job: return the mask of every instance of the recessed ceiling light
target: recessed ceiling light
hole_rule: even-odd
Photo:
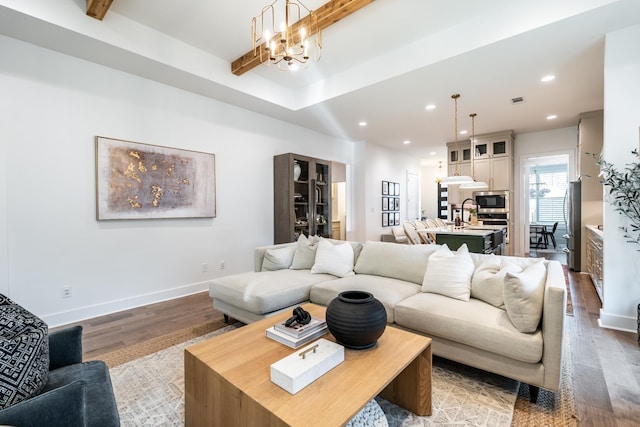
[[[426,106],[426,110],[432,110],[436,108],[437,107],[433,104],[429,104]]]
[[[410,141],[408,140],[405,140],[404,139],[403,144],[407,145],[410,144]]]
[[[468,133],[467,130],[462,130],[458,133],[460,133],[460,135],[466,135]]]
[[[361,121],[357,124],[362,127],[367,126],[367,122],[365,121]]]
[[[437,152],[433,151],[429,153],[431,154],[430,155],[434,156],[435,154],[436,156]]]
[[[554,115],[549,115],[546,117],[548,121],[549,120],[553,120],[557,118],[557,115],[553,114]]]
[[[541,77],[541,82],[549,82],[554,80],[555,79],[555,75],[547,75],[542,78]]]

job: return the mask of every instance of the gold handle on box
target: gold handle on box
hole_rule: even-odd
[[[307,353],[311,352],[315,353],[319,345],[317,344],[315,345],[300,353],[299,352],[299,356],[303,359],[305,359]]]

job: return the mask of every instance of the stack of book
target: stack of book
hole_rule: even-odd
[[[314,317],[313,316],[309,324],[303,325],[297,323],[287,327],[284,322],[278,323],[266,330],[266,336],[292,348],[296,348],[326,334],[328,330],[325,319]]]

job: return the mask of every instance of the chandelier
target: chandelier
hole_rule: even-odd
[[[457,101],[461,94],[453,94],[451,97],[454,101],[454,148],[456,152],[455,170],[454,175],[447,176],[441,180],[441,184],[445,186],[452,184],[458,185],[459,184],[470,183],[474,182],[472,178],[464,175],[460,175],[459,167],[460,155],[458,144],[458,112]]]
[[[277,65],[280,70],[293,71],[303,68],[307,68],[312,57],[315,62],[319,61],[322,47],[321,42],[321,31],[318,26],[318,19],[316,13],[308,8],[300,1],[284,0],[284,8],[275,6],[278,2],[283,4],[283,0],[276,0],[263,8],[261,14],[252,19],[252,39],[254,56],[259,56],[261,63],[266,66]],[[276,21],[281,25],[276,31]]]
[[[483,181],[477,181],[475,177],[475,140],[475,117],[478,115],[475,113],[470,114],[472,125],[471,148],[471,164],[472,182],[466,182],[460,185],[460,189],[488,189],[488,184]]]

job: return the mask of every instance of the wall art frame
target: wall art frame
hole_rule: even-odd
[[[96,164],[96,220],[149,219],[188,218],[216,218],[216,197],[215,154],[141,143],[97,136],[95,140]]]

